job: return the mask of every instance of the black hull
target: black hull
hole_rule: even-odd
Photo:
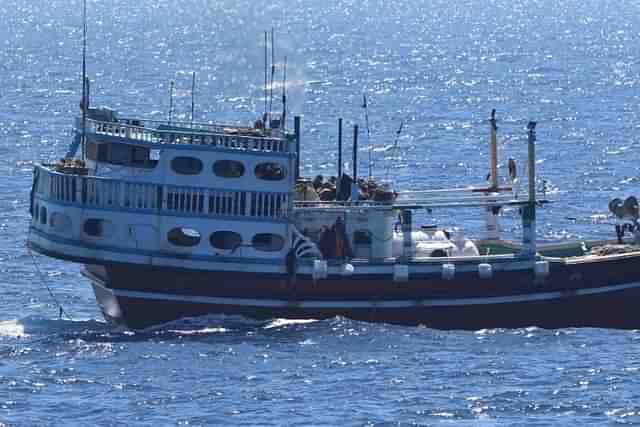
[[[449,290],[445,295],[433,282],[423,282],[419,287],[429,289],[430,295],[418,293],[408,285],[405,289],[389,280],[377,282],[371,278],[371,286],[349,288],[354,279],[335,279],[315,284],[301,280],[293,287],[285,275],[258,276],[247,273],[223,273],[149,269],[141,267],[120,265],[104,267],[87,266],[85,273],[92,280],[96,297],[106,319],[133,329],[141,329],[181,318],[213,314],[240,315],[257,319],[280,318],[303,319],[319,319],[342,316],[357,320],[408,325],[423,325],[439,329],[456,329],[515,328],[533,326],[546,328],[591,327],[640,329],[640,278],[628,272],[626,281],[604,271],[602,279],[591,275],[579,282],[567,280],[562,271],[557,272],[559,282],[535,283],[528,273],[511,273],[508,280],[484,287],[482,292],[471,293],[468,288],[447,282]],[[391,289],[402,290],[379,295],[375,290],[385,285]],[[330,294],[340,286],[344,290],[340,298]],[[519,279],[530,287],[528,292],[521,292]],[[566,273],[575,277],[577,268],[572,268]],[[635,266],[636,262],[619,264],[629,267]],[[470,283],[478,289],[478,283]]]

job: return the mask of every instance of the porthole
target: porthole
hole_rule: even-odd
[[[271,252],[276,252],[282,250],[284,246],[285,242],[283,237],[279,235],[270,233],[259,233],[254,236],[252,240],[252,244],[253,248],[260,251]]]
[[[216,176],[227,178],[237,178],[243,176],[245,171],[244,163],[238,161],[232,160],[217,160],[213,165],[213,171]]]
[[[200,243],[201,237],[200,233],[196,230],[184,227],[177,227],[170,230],[167,235],[168,241],[172,244],[177,246],[188,247],[196,246]]]
[[[228,231],[218,231],[211,234],[210,239],[210,244],[215,248],[223,250],[232,250],[236,248],[242,244],[242,238],[240,234],[236,232]]]
[[[40,209],[40,222],[42,225],[46,225],[47,223],[47,210],[45,206],[41,206]]]
[[[197,158],[192,157],[180,156],[181,157],[176,157],[171,160],[171,166],[172,170],[178,174],[185,175],[196,175],[200,173],[203,168],[203,164],[201,160]]]
[[[111,222],[107,220],[95,218],[90,218],[85,221],[83,225],[83,230],[86,235],[94,237],[103,237],[111,234],[113,226]]]
[[[71,230],[72,226],[71,218],[68,215],[57,212],[54,212],[50,217],[50,225],[55,231],[60,232],[67,232]]]
[[[272,181],[279,181],[284,179],[286,175],[285,167],[280,164],[275,162],[267,162],[258,164],[255,168],[255,173],[256,177],[263,180]]]

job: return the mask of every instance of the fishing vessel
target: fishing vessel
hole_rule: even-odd
[[[238,314],[256,318],[321,318],[340,316],[363,320],[459,329],[534,326],[549,327],[585,326],[640,328],[637,304],[640,298],[640,253],[635,238],[638,228],[638,204],[634,198],[612,201],[611,209],[619,219],[617,238],[609,242],[578,242],[542,247],[536,243],[536,208],[548,201],[536,192],[535,123],[528,124],[528,194],[515,194],[511,188],[498,186],[495,116],[491,117],[491,185],[476,187],[403,192],[357,176],[355,167],[350,177],[339,169],[334,180],[310,179],[300,176],[301,120],[295,116],[293,133],[286,130],[286,117],[274,117],[249,127],[187,122],[165,122],[123,117],[108,108],[90,108],[86,95],[68,156],[58,162],[37,164],[34,169],[28,247],[47,256],[82,264],[106,320],[132,328],[142,328],[184,317],[215,313]],[[413,222],[417,210],[465,209],[472,217],[486,217],[487,235],[475,240],[439,227],[423,229]],[[500,241],[498,219],[502,208],[518,208],[523,221],[522,242]],[[353,165],[357,165],[357,130],[354,131]]]
[[[354,127],[351,175],[342,172],[342,120],[339,124],[338,169],[334,178],[300,176],[301,118],[294,116],[292,132],[288,130],[284,71],[281,115],[273,114],[266,99],[273,101],[274,58],[272,29],[271,84],[268,80],[267,32],[265,36],[265,112],[252,126],[194,122],[193,105],[190,122],[172,121],[171,108],[166,122],[123,116],[108,108],[91,108],[86,65],[86,1],[83,5],[82,102],[67,156],[55,162],[35,164],[30,203],[31,220],[27,242],[28,248],[51,257],[82,264],[106,320],[132,328],[141,328],[181,318],[212,313],[238,314],[258,318],[320,318],[342,316],[369,321],[424,325],[444,329],[459,328],[600,326],[626,328],[640,328],[636,307],[640,297],[640,255],[637,199],[613,200],[610,207],[617,219],[616,238],[609,242],[577,242],[541,247],[536,242],[536,209],[548,200],[536,193],[535,122],[528,123],[528,194],[521,194],[498,181],[497,127],[494,111],[490,122],[490,184],[475,187],[402,191],[370,178],[358,177],[358,127]],[[464,209],[471,219],[486,218],[486,236],[474,240],[441,227],[420,227],[415,220],[415,212]],[[518,209],[522,220],[522,242],[507,242],[500,239],[499,216],[504,208]]]

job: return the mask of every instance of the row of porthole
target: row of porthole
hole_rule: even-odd
[[[198,245],[201,240],[201,235],[198,231],[184,227],[176,227],[167,232],[167,238],[169,242],[177,246],[190,247]],[[252,237],[251,245],[254,249],[267,252],[276,252],[282,250],[285,244],[285,240],[282,236],[272,233],[257,233]],[[210,235],[209,240],[212,247],[222,250],[233,250],[242,245],[243,243],[242,237],[239,233],[231,231],[216,231]],[[94,237],[102,237],[110,233],[112,225],[110,221],[93,218],[85,220],[83,227],[84,234]],[[66,215],[58,213],[53,213],[50,218],[51,226],[58,231],[67,231],[71,229],[71,219]],[[35,206],[34,213],[35,220],[44,225],[47,224],[47,210],[45,206]]]
[[[202,160],[194,157],[179,156],[171,159],[171,168],[175,173],[183,175],[196,175],[201,173],[204,167]],[[245,167],[242,162],[234,160],[219,160],[213,163],[212,170],[215,175],[224,178],[238,178],[243,176],[245,172]],[[271,181],[278,181],[283,180],[286,176],[286,170],[281,164],[274,162],[265,162],[257,164],[254,170],[255,176],[260,179]]]
[[[198,245],[201,240],[201,234],[196,230],[185,227],[177,227],[170,230],[167,234],[167,238],[170,243],[177,246],[186,247],[192,247]],[[250,246],[255,249],[266,252],[276,252],[282,250],[285,244],[285,240],[281,235],[270,233],[258,233],[253,236]],[[215,231],[209,237],[209,241],[212,247],[222,250],[233,250],[243,245],[242,237],[239,233],[231,231]]]

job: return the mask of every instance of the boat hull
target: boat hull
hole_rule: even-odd
[[[300,278],[294,283],[285,275],[263,275],[244,273],[189,271],[122,265],[98,266],[87,265],[84,274],[91,279],[97,300],[107,320],[135,329],[140,329],[182,318],[214,313],[245,316],[260,319],[274,318],[315,319],[343,316],[357,320],[410,325],[423,325],[439,329],[455,329],[514,328],[532,326],[547,328],[580,327],[600,327],[630,329],[640,328],[640,279],[629,272],[626,280],[605,271],[598,277],[589,275],[590,265],[571,266],[567,272],[557,271],[558,280],[536,281],[530,272],[503,273],[501,281],[482,281],[469,277],[443,283],[434,278],[425,278],[409,283],[395,283],[387,278],[330,277],[322,281]],[[638,264],[628,259],[617,263],[618,271]]]

